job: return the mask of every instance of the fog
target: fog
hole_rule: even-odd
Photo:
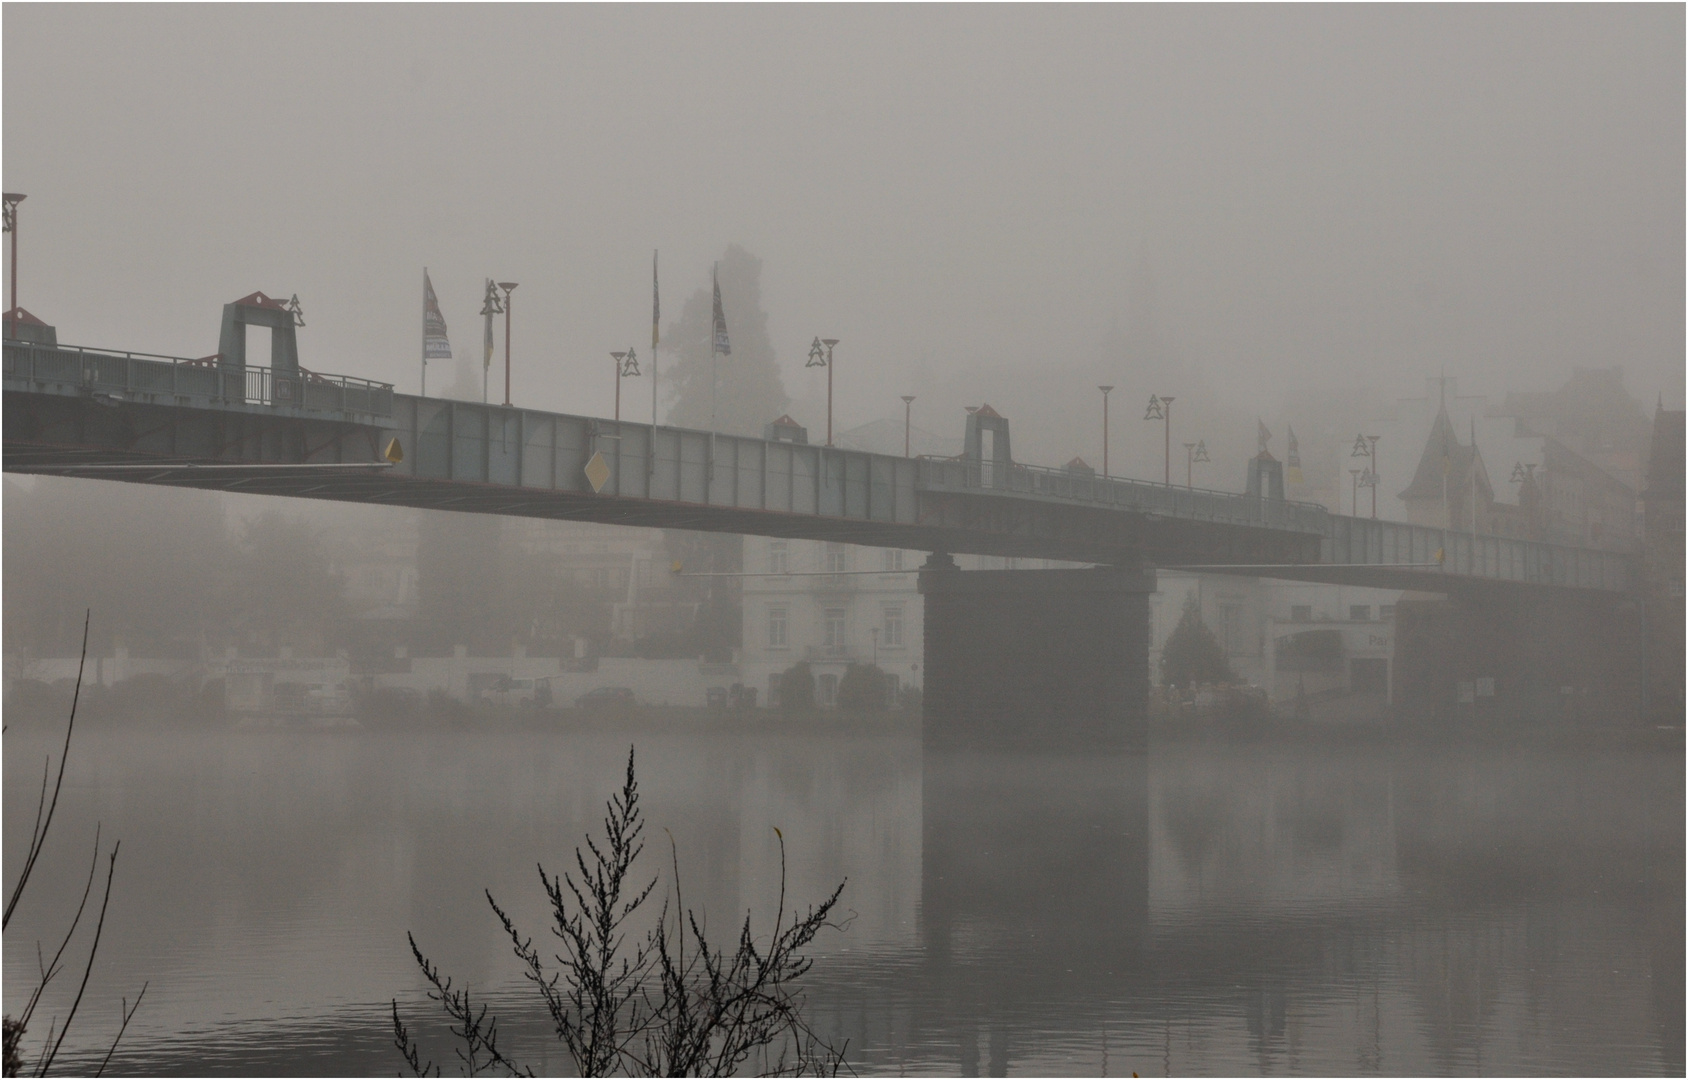
[[[455,354],[426,367],[427,397],[502,403],[507,349],[514,415],[278,378],[231,391],[224,372],[74,357],[7,319],[3,502],[6,919],[7,1075],[71,1006],[73,966],[16,1028],[56,940],[94,975],[60,1068],[92,1073],[137,990],[150,988],[113,1073],[390,1075],[410,1032],[452,1068],[427,956],[500,1016],[506,1049],[544,1074],[588,1075],[509,947],[588,903],[550,879],[587,834],[643,835],[655,892],[628,924],[654,1047],[706,1009],[696,933],[779,951],[769,920],[814,918],[804,960],[732,969],[794,973],[759,1000],[812,1024],[762,1032],[759,1053],[836,1039],[860,1074],[1684,1072],[1683,477],[1688,20],[1681,5],[8,5],[0,6],[0,113],[18,303],[69,345],[211,360],[224,305],[257,291],[300,301],[302,367],[422,391],[424,272]],[[47,846],[22,831],[67,745],[63,804]],[[93,848],[112,906],[65,930]],[[510,304],[483,368],[483,286],[514,281]],[[692,975],[661,968],[651,926],[671,927]],[[167,474],[111,456],[197,454]],[[611,356],[634,346],[640,371],[612,384]],[[611,1072],[694,1075],[617,1058]],[[731,348],[717,355],[715,283]]]
[[[801,366],[811,337],[836,336],[839,426],[895,415],[899,393],[917,393],[916,420],[947,435],[966,406],[1034,376],[1039,398],[1094,412],[1097,382],[1119,384],[1129,419],[1151,392],[1238,410],[1245,447],[1256,411],[1271,417],[1334,387],[1412,393],[1443,368],[1480,392],[1560,384],[1573,366],[1624,366],[1637,398],[1680,406],[1683,390],[1683,14],[1671,6],[1386,8],[268,7],[12,6],[4,14],[6,188],[21,192],[21,302],[71,342],[198,356],[215,350],[219,305],[256,289],[302,299],[305,365],[418,387],[420,275],[429,267],[459,357],[478,358],[482,279],[516,280],[513,352],[517,403],[604,416],[611,408],[607,352],[648,341],[650,254],[660,247],[666,324],[734,242],[761,258],[768,330],[792,398],[815,400],[825,388]]]

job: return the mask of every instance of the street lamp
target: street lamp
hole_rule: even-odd
[[[23,194],[13,193],[5,193],[0,196],[4,204],[3,232],[11,234],[11,276],[10,295],[11,301],[9,311],[15,314],[18,306],[17,293],[17,205],[27,197]]]
[[[1187,489],[1193,490],[1193,463],[1209,463],[1211,459],[1205,446],[1205,440],[1199,440],[1195,443],[1187,443],[1183,444],[1187,452]]]
[[[1372,489],[1372,499],[1371,516],[1374,520],[1377,516],[1376,493],[1378,475],[1376,465],[1376,444],[1381,436],[1361,434],[1357,436],[1351,452],[1351,457],[1368,457],[1368,468],[1369,480],[1364,483]],[[1355,517],[1359,516],[1356,504]]]
[[[1164,420],[1165,429],[1164,483],[1170,487],[1170,406],[1174,400],[1173,396],[1157,397],[1152,394],[1144,419],[1149,420]]]
[[[1102,459],[1104,480],[1109,477],[1109,433],[1108,396],[1114,387],[1110,385],[1103,385],[1098,387],[1103,396],[1103,424],[1102,436],[1103,450]]]
[[[506,391],[504,405],[507,407],[511,405],[511,374],[510,351],[511,310],[512,306],[511,295],[518,284],[514,282],[498,282],[499,287],[505,290],[504,302],[503,306],[506,317]]]
[[[911,457],[911,408],[915,395],[904,395],[900,398],[905,402],[905,458]]]
[[[833,442],[832,432],[833,412],[833,348],[841,339],[821,339],[816,336],[809,352],[806,367],[825,367],[828,373],[827,416],[827,430],[826,445],[830,447]]]
[[[1349,469],[1351,476],[1351,505],[1354,517],[1359,517],[1358,496],[1359,477],[1362,471],[1361,469]]]
[[[623,361],[628,352],[611,352],[615,370],[615,394],[614,419],[619,424],[620,388],[623,366]]]
[[[497,285],[490,277],[485,283],[486,290],[480,314],[484,317],[483,377],[483,404],[488,402],[488,384],[490,365],[494,350],[494,332],[493,315],[504,312],[504,306],[499,297]]]

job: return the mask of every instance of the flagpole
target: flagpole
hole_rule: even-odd
[[[426,398],[427,339],[426,297],[428,278],[428,269],[424,267],[424,314],[422,340],[421,367],[421,385],[420,396]]]

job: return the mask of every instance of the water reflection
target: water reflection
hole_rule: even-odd
[[[689,896],[721,924],[772,905],[780,865],[773,825],[789,839],[791,895],[816,898],[847,876],[851,930],[823,940],[809,995],[817,1020],[848,1037],[858,1072],[1067,1073],[1683,1072],[1683,783],[1681,750],[1156,745],[1145,754],[1091,757],[921,756],[917,738],[672,733],[639,733],[639,771],[655,836],[674,835]],[[124,840],[124,862],[95,987],[111,998],[153,980],[125,1065],[130,1072],[392,1072],[382,1001],[422,997],[402,941],[410,928],[445,968],[504,1001],[513,1038],[531,1031],[536,1066],[558,1068],[480,891],[488,887],[531,929],[545,925],[534,861],[559,868],[617,780],[631,736],[574,732],[210,733],[91,730],[79,746],[37,896],[59,895],[77,880],[96,819]],[[6,748],[5,837],[8,879],[28,826],[42,746],[13,729]],[[26,900],[5,943],[5,991],[18,994],[60,912]]]

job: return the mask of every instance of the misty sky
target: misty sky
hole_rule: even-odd
[[[1682,407],[1684,374],[1684,11],[1682,7],[875,7],[12,6],[4,8],[4,188],[22,192],[20,302],[73,343],[195,356],[215,351],[221,304],[255,290],[300,296],[308,323],[299,345],[306,366],[418,386],[421,268],[429,266],[459,355],[479,356],[481,279],[515,280],[516,402],[601,415],[610,409],[609,350],[648,345],[650,249],[662,248],[665,325],[731,241],[761,256],[769,327],[793,398],[814,394],[801,362],[811,336],[837,336],[839,424],[898,414],[919,362],[928,388],[971,368],[1044,371],[1051,401],[1069,395],[1088,417],[1101,371],[1131,400],[1184,388],[1136,384],[1129,358],[1102,355],[1109,326],[1131,318],[1133,284],[1153,280],[1157,325],[1229,407],[1274,408],[1316,382],[1415,394],[1441,366],[1472,390],[1549,389],[1575,366],[1623,364],[1636,397]],[[917,423],[957,432],[964,390],[956,400],[919,401]]]

